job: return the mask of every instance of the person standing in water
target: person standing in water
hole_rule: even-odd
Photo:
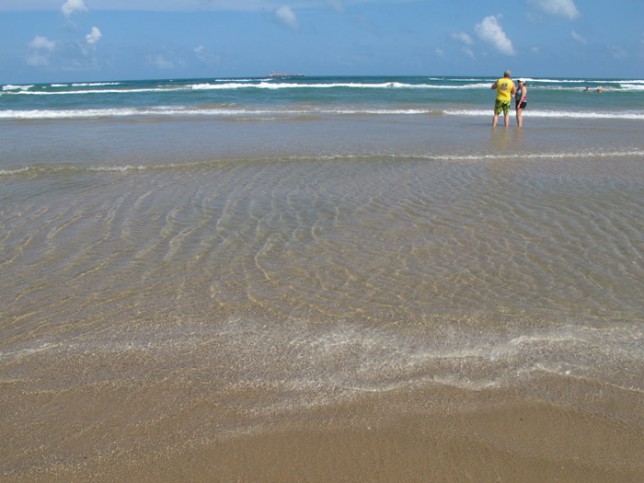
[[[504,116],[504,123],[506,128],[509,127],[509,119],[508,114],[512,97],[516,92],[516,88],[514,83],[511,79],[511,75],[510,71],[504,71],[504,77],[500,78],[492,84],[491,88],[497,90],[497,95],[494,108],[493,127],[496,127],[499,115],[503,112]]]
[[[525,81],[520,80],[517,82],[518,88],[516,91],[515,98],[515,104],[517,125],[522,128],[523,122],[523,112],[527,104],[527,86],[525,85]]]

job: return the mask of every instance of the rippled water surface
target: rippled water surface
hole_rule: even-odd
[[[547,375],[588,382],[620,392],[623,405],[615,410],[625,419],[640,417],[643,386],[644,161],[636,125],[619,128],[544,123],[518,133],[429,116],[420,123],[397,119],[305,120],[276,123],[115,122],[6,125],[0,184],[0,381],[35,397],[48,393],[63,396],[78,388],[128,389],[143,399],[146,389],[157,395],[155,407],[174,412],[197,394],[235,409],[235,415],[218,423],[232,432],[268,422],[267,417],[348,400],[364,392],[411,390],[445,384],[471,390],[518,387]],[[555,390],[534,396],[605,412],[602,395]],[[193,392],[167,392],[164,386],[189,381]],[[7,145],[10,131],[32,141]],[[25,427],[19,413],[12,413],[7,426]]]

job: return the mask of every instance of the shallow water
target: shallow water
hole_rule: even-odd
[[[64,442],[75,459],[85,442],[73,428],[78,417],[90,428],[128,427],[149,417],[142,402],[153,398],[158,417],[180,414],[200,401],[217,406],[217,417],[204,427],[185,414],[185,435],[194,439],[247,432],[274,424],[277,417],[302,415],[315,408],[332,407],[372,393],[408,393],[446,385],[469,391],[512,389],[530,397],[629,421],[642,421],[643,376],[644,176],[641,125],[533,120],[522,130],[490,129],[488,120],[434,116],[419,119],[342,116],[288,121],[212,122],[197,119],[155,122],[116,121],[6,122],[1,130],[0,247],[0,383],[22,396],[25,409],[47,402],[42,416],[20,409],[18,400],[4,401],[4,426],[15,431],[2,464],[4,472],[54,464],[51,455],[39,453],[40,429],[50,424],[51,448]],[[552,376],[563,384],[535,384]]]

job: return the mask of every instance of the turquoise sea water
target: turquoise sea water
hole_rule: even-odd
[[[493,78],[410,77],[292,78],[169,80],[19,86],[2,86],[0,102],[0,382],[24,397],[2,401],[4,439],[14,442],[0,469],[4,473],[54,464],[41,446],[73,441],[74,421],[61,420],[61,404],[50,404],[39,415],[18,408],[39,398],[61,398],[78,388],[105,390],[101,402],[117,391],[136,387],[136,395],[157,399],[155,418],[187,409],[198,400],[208,400],[239,415],[187,426],[180,438],[200,439],[266,427],[283,418],[381,392],[400,394],[446,385],[473,391],[511,389],[526,397],[578,408],[626,422],[642,422],[644,343],[644,80],[527,79],[529,91],[524,128],[492,128]],[[104,409],[124,431],[146,421],[122,419],[119,400]],[[80,449],[70,450],[69,465],[82,458]],[[89,426],[100,424],[79,408]],[[602,85],[602,94],[582,91]]]
[[[262,117],[266,116],[289,117],[331,114],[393,115],[398,114],[417,115],[477,116],[487,115],[489,110],[489,87],[495,78],[429,77],[269,77],[259,78],[164,80],[27,85],[4,85],[0,94],[0,119],[82,119],[135,117],[204,116],[218,118],[241,116]],[[540,79],[526,78],[529,94],[529,110],[532,117],[567,117],[587,119],[644,119],[641,97],[644,92],[644,80],[601,79]],[[595,95],[595,89],[603,88],[603,95]]]

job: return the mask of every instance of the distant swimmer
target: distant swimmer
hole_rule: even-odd
[[[584,90],[584,92],[590,92],[590,89],[587,85]]]
[[[597,87],[597,88],[595,92],[597,93],[601,93],[603,92],[603,88],[604,87],[601,86]]]
[[[499,115],[503,112],[504,116],[504,123],[506,128],[509,127],[509,122],[510,122],[508,114],[512,97],[516,92],[516,88],[514,83],[511,79],[511,75],[510,71],[505,71],[504,76],[493,83],[491,89],[497,89],[497,94],[494,107],[493,127],[496,127]]]

